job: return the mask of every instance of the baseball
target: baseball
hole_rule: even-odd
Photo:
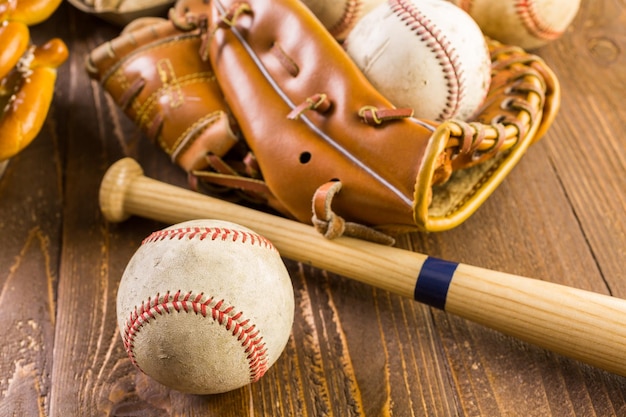
[[[440,0],[390,0],[371,11],[358,22],[347,37],[343,47],[375,88],[396,106],[412,108],[416,117],[440,121],[454,118],[464,120],[470,118],[484,101],[490,85],[491,61],[486,41],[479,27],[468,14],[450,3]]]
[[[313,13],[334,37],[339,40],[343,40],[349,31],[351,30],[361,17],[368,13],[372,9],[386,0],[301,0]]]
[[[448,0],[469,13],[476,21],[486,35],[505,44],[516,45],[526,49],[534,49],[544,45],[560,37],[576,16],[580,5],[580,0]]]
[[[294,294],[289,275],[279,254],[270,241],[246,228],[229,222],[210,220],[197,220],[178,224],[153,233],[144,240],[127,265],[120,282],[117,298],[117,320],[125,349],[132,363],[144,373],[160,383],[178,391],[195,394],[212,394],[230,391],[259,380],[279,357],[289,338],[294,316]]]

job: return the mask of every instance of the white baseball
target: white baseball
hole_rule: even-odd
[[[459,8],[445,1],[439,0],[388,0],[361,19],[347,37],[344,45],[347,52],[375,88],[397,107],[408,107],[413,109],[416,117],[440,121],[452,118],[466,120],[472,116],[484,100],[489,89],[491,70],[491,61],[486,41],[480,29],[470,16]]]
[[[490,37],[506,44],[516,45],[526,49],[535,49],[561,37],[564,32],[576,16],[580,5],[580,0],[448,0],[465,10],[475,19],[485,34]]]
[[[316,16],[320,21],[336,39],[343,40],[349,31],[351,30],[361,17],[368,13],[372,9],[386,0],[301,0]]]
[[[289,338],[294,316],[294,297],[292,284],[284,263],[271,242],[250,230],[234,223],[212,220],[197,220],[178,224],[154,233],[146,238],[128,263],[119,286],[117,300],[117,319],[124,346],[133,364],[143,372],[162,384],[179,391],[196,394],[210,394],[230,391],[257,381],[280,356]]]

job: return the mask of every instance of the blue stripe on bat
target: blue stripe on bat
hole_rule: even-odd
[[[456,270],[458,263],[451,262],[432,257],[428,257],[422,267],[417,279],[414,291],[414,299],[418,301],[443,310],[445,309],[446,298],[450,283]]]

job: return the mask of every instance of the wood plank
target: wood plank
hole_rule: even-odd
[[[0,269],[0,328],[4,334],[0,346],[0,415],[47,415],[49,405],[50,383],[49,376],[52,366],[56,309],[56,289],[58,278],[59,246],[61,223],[61,206],[58,159],[48,157],[57,153],[52,133],[45,132],[24,152],[12,159],[0,183],[0,228],[1,232]],[[46,125],[46,129],[54,122],[50,121]],[[22,184],[31,184],[27,188]]]
[[[0,182],[0,328],[3,334],[0,351],[0,415],[14,415],[47,416],[49,411],[51,383],[50,378],[53,362],[54,332],[56,316],[56,299],[62,220],[62,162],[61,151],[63,140],[57,134],[58,119],[54,102],[41,132],[29,147],[10,160]],[[32,35],[35,42],[40,42],[43,38],[37,30]],[[49,29],[43,26],[43,33]]]
[[[565,38],[541,51],[543,56],[560,78],[563,91],[562,109],[546,143],[552,164],[572,206],[572,210],[583,231],[602,276],[612,294],[624,297],[626,293],[626,283],[622,259],[626,254],[626,146],[623,133],[626,128],[626,110],[623,105],[623,99],[626,95],[626,56],[624,52],[626,12],[624,5],[614,1],[584,2],[572,29]]]
[[[583,2],[583,8],[572,31],[565,38],[538,51],[557,72],[563,87],[563,105],[553,127],[543,141],[533,146],[525,158],[496,193],[479,212],[458,229],[434,236],[416,237],[413,246],[433,255],[600,292],[619,295],[623,290],[624,274],[621,260],[626,246],[624,161],[625,141],[618,135],[626,127],[623,106],[618,105],[619,97],[624,97],[623,53],[612,56],[612,63],[585,60],[601,42],[608,42],[610,51],[614,51],[610,45],[623,45],[624,12],[613,2]],[[625,408],[623,379],[578,364],[449,316],[437,315],[440,332],[465,415],[617,415]],[[591,18],[599,9],[614,18],[607,26],[606,16]],[[586,48],[580,46],[581,38],[589,42]],[[598,87],[599,72],[602,86]]]

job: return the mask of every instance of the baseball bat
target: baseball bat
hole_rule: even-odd
[[[138,163],[130,158],[124,158],[113,164],[103,178],[99,195],[101,211],[110,222],[120,222],[134,215],[172,224],[194,219],[211,218],[226,220],[246,226],[269,239],[284,257],[311,265],[438,308],[543,348],[619,375],[626,377],[626,300],[543,281],[435,258],[410,251],[346,237],[329,240],[322,236],[311,226],[231,203],[146,177]]]

